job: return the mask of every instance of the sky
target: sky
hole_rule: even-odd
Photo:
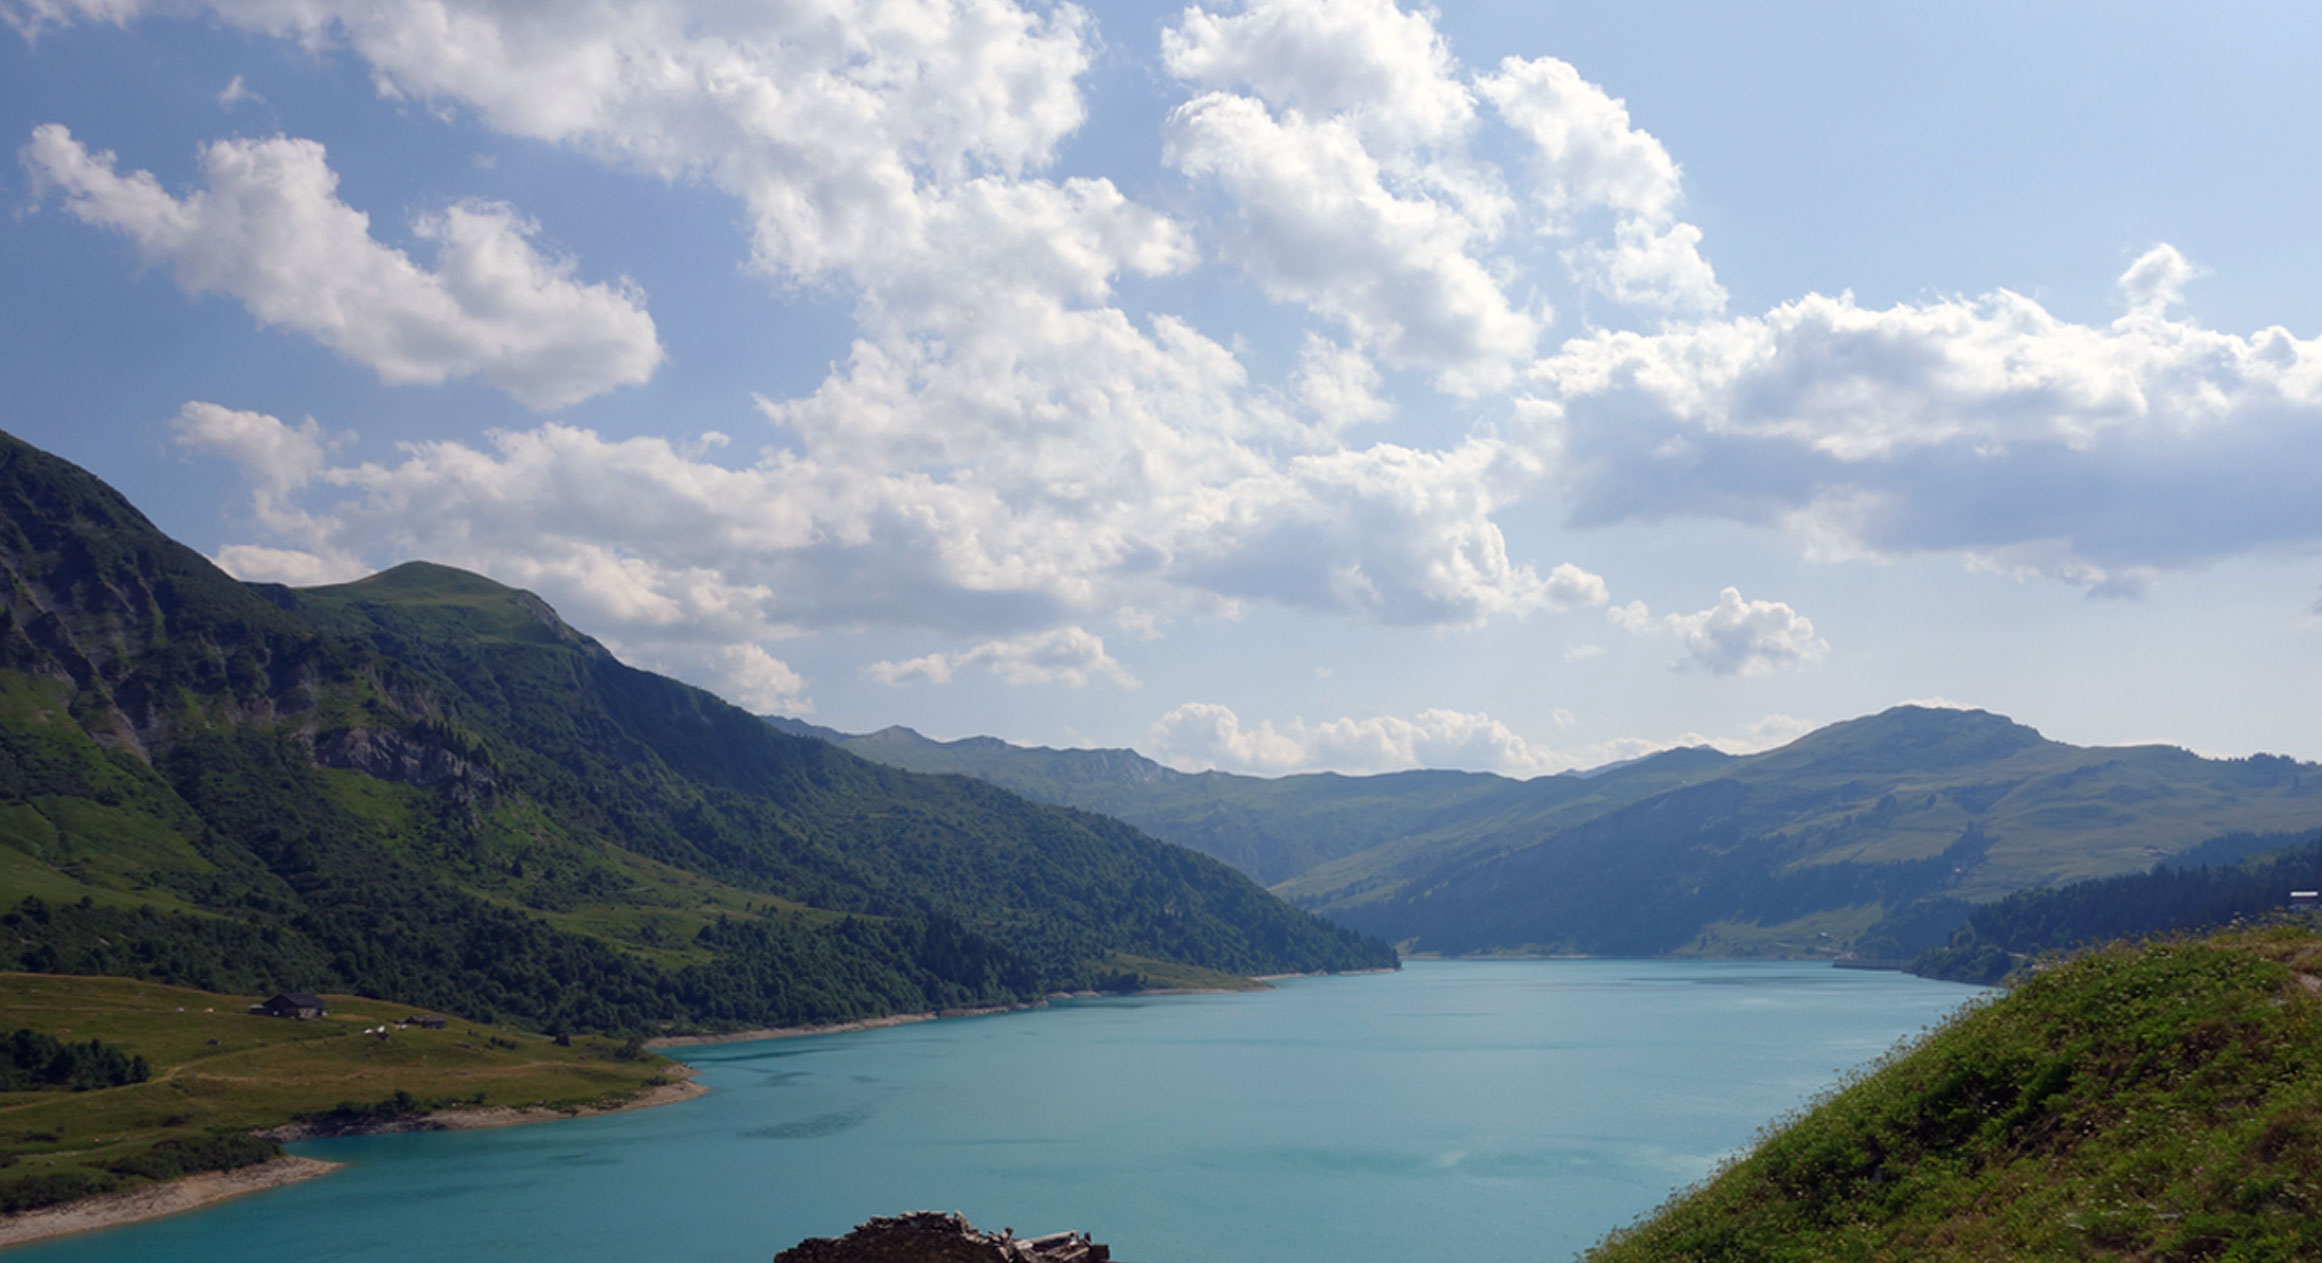
[[[1982,706],[2067,741],[2322,757],[2322,163],[2315,162],[2322,10],[2310,5],[1515,3],[1235,0],[1181,6],[929,0],[544,5],[486,0],[0,0],[0,426],[111,481],[168,531],[245,579],[328,584],[425,558],[535,591],[616,652],[762,713],[1062,746],[1130,746],[1180,767],[1271,773],[1439,766],[1538,776],[1703,741],[1743,752],[1902,702]]]

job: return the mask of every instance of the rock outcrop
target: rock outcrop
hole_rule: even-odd
[[[811,1238],[775,1255],[773,1263],[1110,1263],[1110,1250],[1081,1233],[1063,1232],[1031,1238],[1015,1238],[1009,1229],[996,1234],[978,1231],[959,1214],[918,1211],[899,1216],[874,1218],[840,1238]]]

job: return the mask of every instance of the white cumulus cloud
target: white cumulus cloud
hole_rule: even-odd
[[[814,713],[814,703],[806,696],[807,681],[796,671],[755,643],[739,643],[719,648],[707,658],[707,682],[712,691],[740,707],[761,715],[776,714],[801,717]]]
[[[1173,75],[1215,89],[1248,88],[1268,104],[1312,117],[1341,114],[1403,146],[1452,139],[1468,130],[1474,115],[1473,100],[1444,41],[1426,13],[1404,11],[1390,0],[1255,0],[1229,16],[1190,6],[1162,36],[1163,63]]]
[[[322,49],[345,48],[366,62],[382,95],[463,109],[498,132],[570,146],[669,180],[704,180],[736,196],[749,211],[755,260],[772,272],[808,277],[913,249],[926,220],[926,188],[986,171],[1009,175],[1043,164],[1086,114],[1075,80],[1091,57],[1087,14],[1071,4],[1032,7],[1001,0],[938,0],[909,4],[849,0],[813,5],[733,5],[654,0],[616,6],[543,6],[494,0],[20,0],[9,8],[20,29],[84,20],[119,23],[152,14],[203,11],[229,25]]]
[[[1166,159],[1184,173],[1216,182],[1236,209],[1223,246],[1276,299],[1301,303],[1343,323],[1357,342],[1396,365],[1431,370],[1448,390],[1469,392],[1505,386],[1538,337],[1541,321],[1512,303],[1479,253],[1497,226],[1460,201],[1396,176],[1369,147],[1360,128],[1346,119],[1275,115],[1260,100],[1221,92],[1208,94],[1181,106],[1169,123]]]
[[[1681,195],[1681,169],[1656,137],[1632,125],[1627,106],[1558,58],[1508,58],[1476,84],[1501,117],[1533,143],[1535,192],[1550,232],[1571,233],[1582,211],[1608,209],[1616,218],[1614,241],[1587,243],[1564,252],[1564,260],[1581,282],[1623,304],[1697,315],[1722,309],[1727,296],[1699,251],[1702,234],[1695,226],[1676,220],[1675,209]]]
[[[1487,714],[1433,708],[1410,717],[1344,718],[1317,722],[1295,719],[1279,727],[1270,720],[1246,727],[1232,709],[1215,703],[1187,703],[1167,713],[1153,725],[1148,735],[1156,757],[1186,768],[1221,768],[1266,774],[1324,770],[1364,773],[1423,767],[1450,767],[1531,776],[1569,769],[1571,762],[1559,753],[1533,744]]]
[[[1811,730],[1812,724],[1784,715],[1769,715],[1728,736],[1711,737],[1690,731],[1668,739],[1628,737],[1562,748],[1531,741],[1488,714],[1435,708],[1411,715],[1247,723],[1230,707],[1217,703],[1191,702],[1169,711],[1148,729],[1146,752],[1184,770],[1225,770],[1262,775],[1325,771],[1367,774],[1427,767],[1493,772],[1519,778],[1590,769],[1678,747],[1709,746],[1731,754],[1751,753],[1783,744]],[[1559,729],[1571,727],[1575,718],[1560,708],[1551,712],[1550,722]]]
[[[1139,688],[1139,682],[1106,650],[1102,638],[1079,627],[1064,627],[1005,640],[988,641],[957,653],[936,653],[906,660],[873,662],[863,669],[866,676],[890,686],[918,682],[937,684],[949,683],[960,670],[983,669],[1013,685],[1060,684],[1078,688],[1102,677],[1123,688]]]
[[[389,383],[431,383],[474,374],[536,409],[560,406],[648,378],[663,356],[652,321],[631,289],[576,281],[572,261],[543,255],[531,241],[537,227],[504,203],[467,202],[418,217],[411,230],[435,251],[432,271],[370,235],[369,216],[341,201],[321,144],[287,137],[211,142],[200,151],[205,187],[173,198],[149,172],[118,173],[113,154],[89,152],[60,124],[37,126],[20,156],[39,189],[56,192],[73,217],[126,236],[147,260],[166,264],[186,292],[233,296],[263,324],[293,329],[374,370]]]
[[[1780,666],[1797,665],[1817,660],[1828,651],[1827,643],[1816,635],[1811,620],[1783,602],[1744,599],[1735,587],[1724,588],[1716,605],[1696,613],[1667,615],[1662,625],[1675,636],[1688,655],[1678,665],[1722,676],[1765,674]]]
[[[1710,321],[1651,334],[1606,332],[1570,340],[1536,370],[1553,402],[1537,440],[1575,524],[1706,516],[1777,527],[1815,557],[1838,558],[1950,551],[2002,572],[2046,575],[2108,595],[2129,595],[2164,572],[2237,554],[2322,541],[2322,499],[2312,495],[2306,471],[2322,466],[2322,343],[2276,327],[2245,335],[2209,330],[2172,310],[2196,270],[2167,245],[2148,250],[2121,278],[2124,315],[2104,326],[2063,321],[2029,298],[2007,291],[1868,309],[1847,296],[1808,295],[1759,316]]]

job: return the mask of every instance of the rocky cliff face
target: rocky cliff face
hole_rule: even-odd
[[[260,593],[230,579],[197,553],[165,537],[117,492],[65,463],[0,434],[0,669],[64,683],[76,694],[72,718],[99,744],[151,760],[194,731],[246,724],[286,727],[323,764],[426,787],[455,781],[472,793],[490,786],[491,773],[438,737],[445,707],[429,690],[375,655],[323,635]]]

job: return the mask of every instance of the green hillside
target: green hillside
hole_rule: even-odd
[[[2322,1063],[2322,939],[2302,929],[2102,950],[2040,975],[1991,1004],[1969,1011],[1763,1140],[1718,1176],[1590,1252],[1590,1263],[1768,1263],[1776,1261],[2073,1259],[2289,1261],[2322,1258]]]
[[[1941,942],[1974,905],[2023,888],[2138,871],[2223,833],[2293,831],[2322,825],[2322,767],[2271,756],[2215,761],[2173,747],[2085,748],[2047,740],[2033,729],[1987,712],[1904,707],[1823,728],[1779,749],[1739,758],[1704,749],[1675,750],[1597,771],[1518,781],[1482,774],[1439,772],[1270,778],[1173,772],[1132,752],[1028,749],[985,738],[936,743],[902,728],[860,736],[818,731],[847,749],[895,765],[972,774],[1033,797],[1108,812],[1160,837],[1227,859],[1293,902],[1417,951],[1834,955],[1859,947],[1868,955],[1904,957]]]
[[[701,690],[627,667],[532,596],[443,566],[407,565],[359,583],[303,591],[239,584],[157,530],[107,486],[68,464],[0,435],[0,907],[0,968],[121,975],[227,991],[287,988],[354,992],[541,1028],[648,1030],[788,1024],[1028,999],[1055,989],[1138,986],[1137,959],[1233,974],[1391,966],[1388,949],[1288,908],[1227,866],[1099,817],[1032,803],[974,780],[913,775],[777,732]]]

